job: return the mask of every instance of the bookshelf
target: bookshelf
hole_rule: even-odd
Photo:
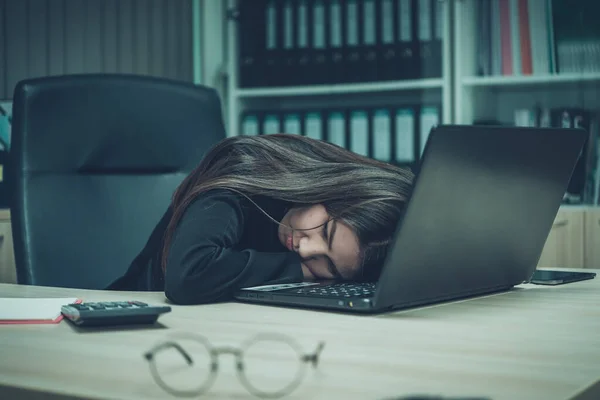
[[[582,127],[591,134],[583,156],[574,172],[572,182],[575,186],[569,188],[575,202],[582,201],[587,204],[597,204],[600,199],[600,171],[597,161],[600,157],[600,147],[598,143],[600,100],[600,31],[592,16],[600,12],[600,3],[596,0],[583,0],[576,2],[565,0],[457,0],[453,2],[454,16],[452,27],[454,37],[453,46],[455,56],[452,71],[455,84],[453,92],[453,122],[457,124],[489,124],[527,126]]]
[[[577,74],[573,73],[559,74],[550,74],[526,76],[468,76],[462,77],[462,85],[466,87],[479,86],[487,87],[491,88],[505,86],[518,86],[522,87],[526,86],[545,85],[551,88],[557,87],[560,85],[568,85],[572,86],[584,83],[596,84],[600,84],[600,72],[595,73],[585,73]],[[577,89],[577,87],[572,87],[572,89]]]
[[[238,89],[234,92],[238,98],[269,97],[284,97],[305,96],[336,95],[367,93],[379,93],[431,89],[442,89],[444,85],[444,79],[439,79],[434,78],[430,79],[409,80],[386,82],[372,82],[347,84],[314,85],[283,87]]]
[[[272,112],[281,116],[317,110],[342,109],[349,115],[352,110],[365,110],[371,114],[383,107],[439,107],[438,124],[475,124],[530,125],[541,124],[544,116],[556,127],[556,113],[566,109],[576,112],[583,110],[586,114],[586,129],[595,132],[598,128],[597,112],[600,108],[600,31],[589,17],[600,3],[595,0],[582,0],[571,5],[567,0],[264,0],[249,1],[258,8],[263,7],[263,29],[258,26],[259,46],[268,47],[268,5],[275,4],[282,8],[273,13],[284,19],[286,4],[307,4],[309,14],[316,3],[327,7],[336,2],[346,7],[351,3],[361,7],[370,2],[381,8],[383,3],[394,4],[395,32],[403,23],[399,11],[402,4],[411,4],[413,23],[412,38],[421,46],[422,3],[439,10],[440,19],[432,10],[431,25],[435,25],[441,39],[440,76],[409,77],[381,80],[357,79],[352,82],[345,82],[247,85],[242,82],[239,38],[246,40],[239,17],[240,6],[244,0],[227,0],[227,34],[225,109],[228,135],[242,135],[246,116],[253,112],[262,113],[251,131],[259,133],[286,132],[286,124],[280,120],[278,127],[266,132],[264,121]],[[416,121],[414,127],[415,155],[414,162],[418,162],[419,149],[426,138]],[[570,27],[568,19],[563,17],[565,5],[573,8],[581,23]],[[376,15],[377,27],[384,25],[382,12]],[[272,32],[286,33],[281,21]],[[420,66],[424,72],[432,65],[423,62]],[[265,76],[279,70],[266,67]],[[591,159],[594,165],[598,154],[592,154]],[[308,20],[308,30],[316,29]],[[367,24],[362,22],[358,25],[361,31]],[[371,119],[369,130],[377,124]],[[392,136],[398,134],[394,124]],[[578,117],[571,113],[572,122]],[[373,142],[382,141],[371,136]],[[381,43],[384,34],[377,37]],[[301,126],[296,122],[288,126]],[[349,147],[350,139],[343,146]],[[345,60],[344,66],[352,65]],[[325,13],[326,19],[333,15]]]
[[[431,106],[439,107],[438,123],[452,123],[452,108],[450,43],[446,38],[450,37],[450,21],[448,16],[450,0],[429,0],[432,11],[431,26],[431,37],[440,37],[441,44],[439,68],[441,75],[411,79],[359,80],[352,82],[335,82],[312,84],[300,84],[250,87],[242,85],[240,69],[240,44],[238,39],[242,33],[243,26],[240,22],[239,13],[242,0],[227,0],[228,19],[227,28],[227,71],[226,120],[228,136],[242,135],[244,115],[252,112],[285,114],[299,112],[305,115],[315,110],[330,110],[343,110],[348,119],[354,110],[365,110],[369,115],[369,125],[374,126],[374,114],[378,108],[388,108],[393,118],[394,108],[411,107],[418,105],[422,110]],[[330,8],[335,1],[308,0],[307,4],[309,16],[312,8],[321,3],[325,8]],[[387,2],[389,7],[400,7],[400,0],[377,0],[371,2],[378,8]],[[281,5],[285,10],[286,4],[302,4],[303,0],[280,0]],[[331,33],[328,33],[325,50],[331,50]],[[380,30],[379,24],[375,24],[378,40],[385,34]],[[404,2],[416,8],[420,7],[417,1],[409,0]],[[365,7],[369,1],[357,0],[357,7]],[[394,22],[394,34],[400,35],[399,23]],[[255,5],[268,7],[270,0],[263,0]],[[352,131],[348,133],[345,147],[350,147]],[[420,37],[421,33],[416,28],[412,30],[413,37]],[[330,19],[333,14],[332,8],[326,11],[325,17]],[[259,123],[258,131],[265,134],[263,124]],[[282,120],[280,132],[286,132],[285,125]],[[377,22],[382,19],[381,11],[377,11]],[[360,35],[360,41],[366,40],[366,32]],[[419,157],[417,144],[415,146],[415,159]],[[362,20],[359,26],[361,31],[366,27]],[[325,23],[326,29],[331,29],[331,24]],[[349,131],[352,123],[346,120]],[[328,140],[328,134],[324,133],[323,139]],[[344,8],[348,2],[339,2]],[[304,121],[302,130],[309,123]],[[285,15],[283,11],[278,11],[280,16]],[[316,29],[311,25],[309,20],[309,29]],[[294,11],[294,17],[298,16],[298,11]],[[344,21],[344,32],[348,29]],[[285,27],[277,27],[285,32]],[[343,40],[349,39],[345,33]],[[419,115],[415,115],[415,120],[419,119]],[[428,67],[423,63],[424,70]],[[438,11],[440,16],[438,21],[437,16]],[[347,14],[341,14],[345,19]],[[268,26],[265,30],[268,36]],[[309,36],[309,42],[314,36]]]
[[[456,55],[453,67],[453,76],[456,83],[453,95],[454,109],[453,122],[460,124],[471,124],[478,120],[495,121],[504,124],[515,124],[515,111],[522,109],[567,107],[600,110],[600,37],[594,35],[592,27],[585,24],[583,15],[578,15],[579,26],[567,27],[566,34],[564,25],[570,23],[560,13],[566,2],[551,0],[458,0],[453,3],[455,17],[452,28],[454,35],[454,50]],[[596,8],[596,0],[581,0],[574,12],[583,14]],[[577,34],[581,37],[581,46],[574,38]]]

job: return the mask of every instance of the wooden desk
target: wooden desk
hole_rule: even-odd
[[[173,306],[174,311],[159,318],[163,328],[89,330],[80,332],[65,321],[55,325],[24,325],[0,326],[0,398],[35,398],[34,391],[55,395],[49,398],[79,398],[166,399],[170,397],[153,382],[142,353],[175,330],[201,333],[217,345],[237,345],[257,332],[280,332],[296,337],[304,349],[311,352],[319,340],[327,341],[318,370],[308,373],[302,385],[288,399],[382,399],[421,394],[498,399],[559,400],[571,398],[600,377],[600,277],[594,280],[553,287],[523,285],[513,291],[490,296],[375,316],[362,316],[231,303],[201,306]],[[119,293],[0,284],[0,297],[52,297],[77,296],[87,301],[138,299],[152,303],[164,303],[163,293]],[[252,398],[238,382],[232,357],[222,356],[219,375],[211,391],[200,398]]]

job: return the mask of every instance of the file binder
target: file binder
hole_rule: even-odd
[[[305,136],[313,139],[322,140],[325,138],[323,133],[324,129],[323,124],[322,113],[314,111],[315,112],[307,112],[305,115],[304,124],[304,128],[303,132]]]
[[[329,109],[322,110],[308,109],[297,109],[280,111],[272,110],[245,110],[240,119],[240,131],[242,135],[274,134],[279,133],[302,135],[317,140],[324,140],[363,156],[398,165],[414,166],[421,156],[432,128],[440,123],[441,111],[441,104],[427,104],[410,106],[376,106],[371,108]],[[552,111],[553,123],[571,127],[576,121],[567,113],[572,111],[560,109],[563,120],[557,120],[556,109]],[[577,120],[589,123],[589,112]]]
[[[283,35],[282,64],[283,66],[281,84],[284,85],[292,85],[296,84],[296,79],[298,75],[297,67],[298,57],[296,19],[296,9],[294,0],[286,0],[283,4],[283,10],[282,15],[283,21],[282,25]]]
[[[246,113],[242,116],[241,129],[241,134],[248,136],[255,136],[259,134],[259,119],[257,115],[253,113]]]
[[[300,135],[302,133],[301,120],[301,116],[297,113],[288,113],[284,115],[283,128],[283,133]]]
[[[520,36],[521,36],[520,28],[519,23],[519,17],[518,0],[505,0],[508,2],[509,14],[509,19],[510,23],[509,28],[511,45],[512,53],[512,71],[513,75],[522,75],[521,50]]]
[[[419,53],[418,51],[417,28],[416,23],[417,15],[416,0],[397,0],[396,9],[397,47],[398,45],[397,56],[398,62],[395,75],[396,79],[415,79],[419,77],[420,73],[419,66],[417,62]]]
[[[477,56],[477,63],[476,74],[482,76],[487,76],[492,74],[492,41],[491,37],[492,33],[491,8],[493,0],[478,0],[477,5],[477,13],[478,17],[477,22],[478,41]],[[436,17],[439,18],[436,13]]]
[[[326,45],[326,6],[324,0],[312,0],[311,5],[311,16],[309,26],[312,26],[311,36],[311,43],[310,84],[319,84],[328,83],[329,79],[327,68],[328,61]]]
[[[394,157],[396,164],[412,164],[415,160],[415,144],[416,146],[415,137],[416,131],[415,112],[413,108],[406,107],[396,109],[394,123]]]
[[[503,75],[509,76],[513,74],[513,69],[512,52],[513,54],[511,35],[510,8],[509,5],[509,0],[504,0],[502,1],[498,0],[499,4],[500,34],[502,68],[501,70]]]
[[[329,111],[327,118],[327,141],[340,147],[347,148],[346,121],[345,113],[341,111]]]
[[[295,76],[294,83],[300,85],[310,84],[311,75],[310,72],[310,57],[311,57],[309,37],[309,7],[308,0],[297,0],[296,26],[297,30],[297,55],[298,59],[297,64],[297,72]]]
[[[420,148],[419,153],[419,158],[421,157],[424,149],[431,130],[433,127],[439,124],[439,111],[438,107],[434,106],[423,106],[420,111],[419,128],[420,126],[419,144]]]
[[[395,36],[396,28],[396,0],[380,0],[378,12],[380,24],[378,24],[380,29],[379,33],[380,37],[378,49],[379,54],[378,57],[378,76],[379,80],[392,80],[396,78],[397,56],[398,56]]]
[[[532,70],[532,74],[544,74],[551,73],[550,67],[549,46],[547,15],[547,5],[545,1],[529,1],[528,3],[529,29],[530,41],[536,44],[531,46]]]
[[[391,117],[389,109],[383,108],[373,110],[371,128],[372,133],[371,138],[372,157],[380,161],[387,162],[392,162],[392,128]]]
[[[433,36],[431,44],[432,58],[432,63],[430,67],[431,77],[438,78],[442,78],[442,47],[444,32],[445,8],[446,4],[436,0],[432,0],[432,12]],[[489,24],[487,28],[489,30]]]
[[[281,133],[281,128],[279,115],[273,112],[264,114],[262,134],[274,134]]]
[[[380,41],[379,30],[377,26],[381,25],[380,20],[380,16],[377,10],[378,8],[375,0],[362,0],[362,6],[361,41],[362,53],[361,57],[362,63],[359,67],[361,72],[360,77],[361,81],[378,81],[378,46]]]
[[[490,9],[491,15],[490,17],[491,21],[490,25],[491,53],[491,74],[495,76],[503,75],[502,44],[502,30],[500,20],[500,0],[491,0]]]
[[[346,0],[343,4],[344,12],[345,34],[344,50],[345,54],[344,59],[345,82],[361,82],[361,59],[360,55],[361,51],[359,39],[360,32],[359,15],[359,4],[358,0]]]
[[[432,0],[418,0],[418,20],[417,24],[418,28],[418,33],[419,57],[418,62],[420,66],[419,77],[428,78],[433,77],[433,67],[434,63],[433,50],[433,35]]]
[[[478,0],[478,35],[481,31],[478,48],[479,61],[478,70],[482,75],[545,75],[549,73],[586,72],[584,68],[594,68],[593,55],[587,58],[583,56],[585,42],[580,34],[587,34],[580,27],[597,26],[594,19],[600,10],[600,1],[534,0]],[[557,54],[559,59],[562,53],[564,63],[562,71],[557,71]],[[481,68],[483,59],[487,68]],[[569,20],[567,27],[562,24]],[[585,10],[577,7],[584,6]],[[561,33],[563,28],[567,30]],[[596,38],[600,37],[597,33]]]
[[[238,32],[239,44],[238,48],[240,87],[255,87],[264,85],[263,56],[264,43],[266,39],[264,13],[265,0],[243,0],[239,2],[239,11]]]
[[[521,69],[523,75],[531,75],[533,72],[532,47],[529,24],[530,17],[528,7],[528,0],[518,0],[518,21],[520,37]]]
[[[265,77],[265,86],[276,86],[280,84],[280,76],[281,70],[280,61],[282,58],[281,22],[282,20],[281,15],[282,13],[281,2],[274,0],[267,0],[266,6],[264,10],[265,30],[266,34],[265,41],[264,64],[265,62],[263,73]]]
[[[369,158],[370,153],[369,148],[369,124],[368,113],[364,110],[353,110],[350,115],[350,125],[349,129],[350,133],[350,150],[355,153]]]
[[[327,40],[329,46],[328,50],[329,58],[328,66],[329,72],[328,82],[333,83],[339,83],[345,81],[344,71],[346,66],[343,47],[345,35],[343,33],[343,13],[341,0],[328,0],[328,6],[327,19],[328,23]]]

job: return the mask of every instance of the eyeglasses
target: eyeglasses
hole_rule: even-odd
[[[191,397],[203,394],[213,385],[218,372],[218,357],[221,353],[234,355],[238,378],[250,393],[260,398],[276,398],[284,396],[298,387],[306,373],[306,363],[316,368],[325,343],[321,341],[313,353],[307,354],[303,352],[297,342],[287,336],[278,334],[260,334],[244,342],[239,348],[231,347],[214,347],[204,336],[182,332],[171,335],[168,340],[158,344],[143,355],[149,363],[150,370],[155,381],[165,391],[173,395],[183,397]]]

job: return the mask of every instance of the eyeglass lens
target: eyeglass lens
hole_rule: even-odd
[[[196,340],[184,338],[179,338],[171,342],[177,345],[188,354],[192,362],[189,363],[185,356],[178,350],[176,346],[170,346],[156,353],[153,360],[157,373],[164,384],[173,390],[178,391],[193,392],[201,390],[206,382],[211,377],[211,367],[212,361],[209,349],[202,343]]]
[[[297,348],[287,341],[270,338],[264,338],[251,341],[242,349],[241,368],[237,367],[241,382],[252,392],[258,394],[279,394],[294,389],[300,381],[305,364],[301,360],[302,356]],[[159,378],[166,386],[174,392],[203,392],[209,387],[215,377],[212,368],[213,361],[219,364],[219,369],[223,368],[223,360],[219,361],[217,355],[210,352],[218,352],[218,348],[211,349],[207,343],[191,338],[177,338],[171,341],[172,344],[155,353],[153,363]],[[179,349],[183,350],[189,357],[189,361],[185,356]]]
[[[300,377],[301,371],[304,366],[300,359],[301,356],[295,348],[285,341],[271,340],[258,340],[251,343],[245,350],[243,354],[244,373],[249,383],[255,390],[266,393],[271,393],[289,390]]]

